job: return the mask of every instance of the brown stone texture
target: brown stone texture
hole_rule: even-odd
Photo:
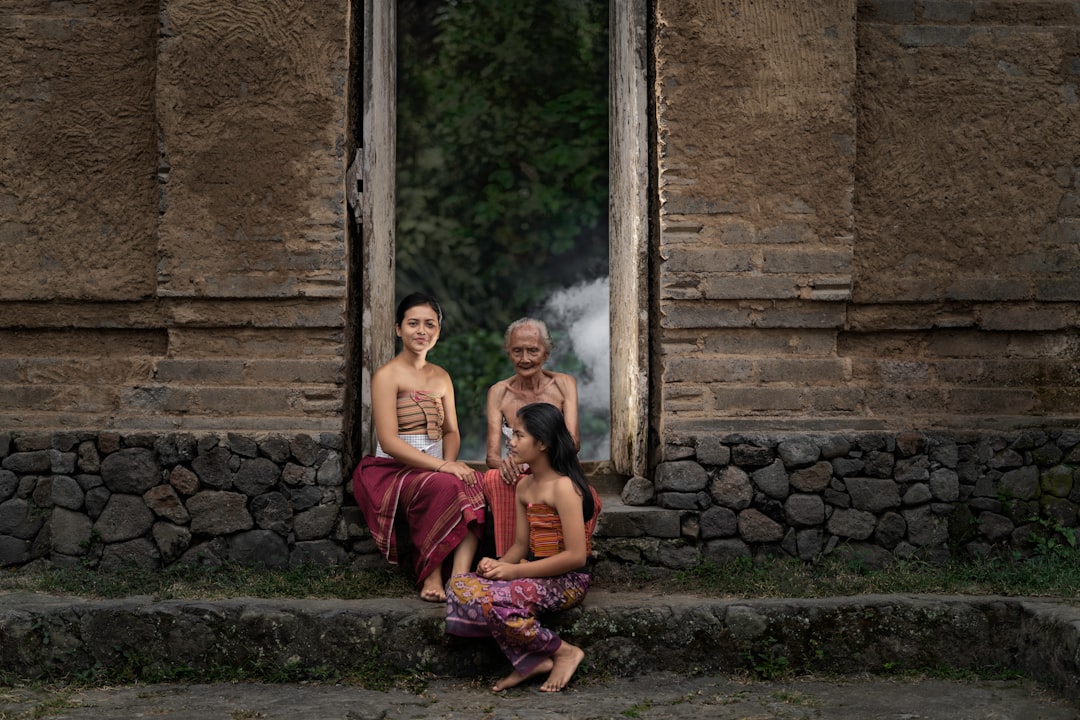
[[[0,118],[0,250],[4,270],[0,300],[57,299],[130,300],[153,295],[156,258],[157,146],[153,96],[157,34],[157,3],[141,0],[74,3],[60,12],[53,3],[3,1],[0,7],[0,84],[3,100]]]
[[[1080,153],[1080,17],[1073,2],[904,2],[860,0],[807,3],[660,0],[656,5],[657,338],[656,389],[660,438],[669,443],[690,429],[818,428],[1007,427],[1075,421],[1080,417],[1080,280]]]
[[[349,5],[330,1],[279,0],[238,2],[117,0],[56,2],[0,0],[0,253],[0,428],[272,429],[341,431],[344,389],[345,207],[344,193]]]
[[[343,296],[345,285],[344,207],[345,52],[344,3],[285,0],[223,4],[214,0],[175,0],[167,3],[158,64],[157,110],[160,115],[165,182],[159,244],[158,295],[230,297],[305,296]]]
[[[1050,281],[1071,278],[1080,261],[1080,154],[1080,103],[1077,96],[1077,29],[1080,19],[1074,12],[1068,25],[1027,25],[1002,19],[1008,24],[973,22],[960,25],[860,23],[858,33],[859,118],[856,189],[857,233],[854,296],[860,303],[949,301],[1014,302],[1031,300],[1080,301],[1080,287],[1062,288],[1051,298],[1046,296]]]

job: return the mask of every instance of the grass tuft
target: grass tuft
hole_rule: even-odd
[[[997,557],[939,563],[902,559],[881,570],[873,570],[857,560],[824,558],[813,564],[787,558],[769,558],[757,563],[745,558],[722,565],[703,563],[693,568],[654,575],[632,568],[619,574],[605,573],[593,579],[593,588],[606,590],[681,593],[720,598],[803,598],[894,593],[1025,596],[1080,601],[1080,549],[1061,550],[1024,559]],[[0,591],[23,591],[94,598],[150,596],[156,599],[193,599],[208,600],[241,597],[357,599],[411,597],[416,592],[412,577],[400,568],[363,569],[303,567],[284,569],[266,569],[227,564],[215,568],[178,566],[156,571],[134,569],[121,573],[39,565],[0,570]]]

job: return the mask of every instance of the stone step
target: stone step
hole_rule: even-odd
[[[594,535],[600,538],[626,538],[645,537],[667,539],[678,538],[681,534],[681,511],[661,508],[656,506],[631,506],[624,503],[618,494],[600,491],[602,510]]]
[[[766,663],[785,673],[900,673],[945,667],[961,670],[1014,670],[1045,684],[1075,703],[1079,699],[1077,646],[1080,641],[1080,607],[1047,599],[1002,597],[885,595],[806,599],[719,599],[685,595],[614,592],[593,589],[580,607],[545,618],[544,624],[583,649],[597,675],[632,676],[654,671],[752,673]],[[285,599],[166,600],[144,597],[100,600],[17,592],[0,594],[0,675],[13,680],[86,676],[141,677],[146,671],[161,676],[182,673],[186,679],[250,674],[303,677],[330,669],[345,674],[371,671],[418,672],[464,677],[505,672],[507,662],[495,642],[445,637],[445,608],[412,597],[363,600]]]

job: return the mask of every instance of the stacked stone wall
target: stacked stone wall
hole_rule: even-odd
[[[1001,553],[1034,554],[1056,543],[1076,542],[1080,518],[1080,430],[1058,429],[1010,433],[876,433],[692,435],[669,445],[653,479],[634,478],[618,498],[607,495],[594,546],[599,574],[631,566],[671,570],[746,558],[787,557],[809,562],[837,553],[879,568],[897,559],[969,559]],[[78,565],[112,571],[128,566],[156,569],[176,563],[236,563],[281,568],[299,565],[385,566],[353,502],[339,434],[229,435],[78,433],[0,434],[0,565],[21,565],[41,558],[59,566]]]
[[[110,571],[130,566],[154,570],[174,563],[219,564],[226,561],[274,568],[340,564],[366,556],[373,562],[379,557],[367,530],[356,521],[356,507],[342,509],[350,486],[343,475],[342,438],[338,434],[246,435],[135,434],[62,432],[34,434],[0,433],[0,565],[17,565],[43,558],[58,566],[78,565]]]
[[[1073,430],[1032,430],[1013,433],[860,433],[764,435],[744,434],[685,436],[670,444],[653,480],[635,478],[624,488],[622,499],[633,506],[656,504],[653,512],[615,513],[602,518],[598,546],[604,571],[621,561],[682,570],[706,561],[720,564],[738,559],[795,558],[810,562],[834,552],[878,569],[898,559],[967,560],[1000,554],[1029,556],[1061,543],[1076,546],[1080,514],[1080,432]]]

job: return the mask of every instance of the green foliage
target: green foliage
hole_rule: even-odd
[[[501,334],[510,321],[537,311],[554,290],[607,275],[608,143],[608,3],[597,0],[552,0],[508,3],[503,0],[417,0],[399,3],[396,287],[398,299],[418,289],[434,293],[444,306],[449,331],[437,360],[454,378],[460,421],[470,437],[483,427],[482,406],[489,381],[509,375],[492,371],[502,353]]]
[[[8,569],[0,572],[0,589],[21,589],[60,595],[106,598],[147,595],[162,599],[179,598],[216,599],[234,597],[331,597],[343,599],[408,596],[414,592],[412,580],[405,572],[390,568],[358,572],[342,568],[326,568],[303,566],[285,569],[267,569],[224,564],[217,567],[178,565],[155,571],[132,568],[122,573],[111,573],[79,568]]]
[[[1035,517],[1031,520],[1041,527],[1044,532],[1031,536],[1035,552],[1037,556],[1049,558],[1066,558],[1079,556],[1078,547],[1077,529],[1063,526],[1058,521],[1040,517]]]
[[[444,335],[429,355],[429,360],[449,370],[455,386],[455,401],[462,441],[461,458],[483,459],[486,427],[485,410],[487,389],[494,383],[513,372],[510,363],[502,349],[503,333],[483,328],[475,328],[467,332]]]
[[[632,565],[621,578],[606,574],[594,578],[594,587],[615,591],[658,591],[716,597],[824,597],[879,593],[942,593],[1075,598],[1080,595],[1080,551],[1063,543],[1055,553],[1022,559],[991,557],[964,562],[928,563],[915,560],[898,561],[881,571],[826,558],[812,565],[793,559],[774,558],[757,563],[745,557],[720,565],[708,562],[673,574],[652,575]],[[131,570],[124,573],[106,573],[78,568],[11,568],[0,571],[0,591],[20,590],[87,597],[118,597],[144,595],[160,598],[319,597],[347,599],[412,596],[415,591],[411,577],[404,570],[388,568],[359,571],[342,568],[297,567],[280,571],[226,564],[219,567],[172,566],[160,571]]]
[[[762,680],[776,680],[783,677],[789,670],[789,659],[782,653],[782,649],[775,638],[765,638],[765,644],[769,644],[769,650],[761,652],[747,652],[743,654],[743,661],[752,671],[755,678]]]

